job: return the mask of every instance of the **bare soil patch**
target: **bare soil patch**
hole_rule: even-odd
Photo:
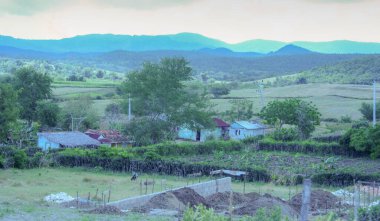
[[[310,208],[309,208],[311,212],[323,210],[334,209],[338,207],[339,205],[339,198],[331,193],[326,191],[320,190],[313,190],[311,193]],[[289,204],[293,206],[297,211],[301,211],[302,201],[302,193],[300,193],[291,198],[290,202],[289,200]]]

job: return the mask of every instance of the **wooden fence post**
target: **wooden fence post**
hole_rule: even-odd
[[[305,179],[304,181],[302,197],[301,215],[301,221],[308,221],[308,217],[310,201],[311,193],[311,180],[309,179]]]

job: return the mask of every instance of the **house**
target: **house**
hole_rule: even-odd
[[[83,133],[79,132],[45,132],[41,133],[37,133],[38,139],[38,147],[42,148],[44,150],[63,148],[70,147],[98,147],[101,143],[97,140],[90,137]]]
[[[264,135],[266,127],[263,125],[255,122],[243,121],[236,121],[230,125],[229,136],[232,139],[239,140],[243,139],[247,137],[255,136]]]
[[[192,130],[188,128],[184,127],[181,127],[178,132],[178,139],[182,139],[205,142],[208,138],[224,139],[228,139],[228,136],[229,124],[218,118],[213,118],[213,120],[215,124],[215,128],[213,129],[206,129]]]
[[[89,129],[84,133],[94,139],[98,140],[101,144],[105,144],[113,147],[114,146],[123,146],[129,143],[127,138],[123,136],[120,132],[113,130],[95,130]]]

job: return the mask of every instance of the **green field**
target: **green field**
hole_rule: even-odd
[[[264,102],[265,104],[272,100],[290,98],[299,98],[303,100],[314,102],[322,114],[322,118],[335,118],[339,119],[343,116],[348,116],[355,120],[360,119],[362,114],[358,111],[362,102],[372,102],[372,87],[365,85],[322,84],[306,84],[302,85],[295,85],[280,87],[275,87],[265,88],[264,93]],[[110,85],[110,82],[97,80],[93,82],[71,82],[64,84],[63,83],[55,84],[53,91],[55,97],[65,100],[74,99],[79,96],[90,96],[94,101],[94,107],[100,115],[103,115],[106,106],[111,103],[118,102],[119,98],[116,96],[109,98],[107,94],[115,93],[115,88],[118,83]],[[261,103],[256,87],[249,89],[237,89],[231,90],[230,94],[218,99],[212,99],[212,103],[215,104],[215,110],[219,112],[223,112],[231,107],[230,100],[235,99],[247,99],[253,102],[254,113],[258,113],[261,108]],[[377,95],[380,100],[380,91],[379,89]]]
[[[359,109],[362,102],[372,102],[372,87],[364,85],[353,85],[331,84],[305,84],[301,85],[295,85],[280,87],[264,88],[264,102],[267,103],[272,100],[290,98],[300,98],[300,99],[313,102],[318,108],[322,114],[322,118],[339,118],[343,116],[349,116],[353,119],[357,119],[361,118],[361,115],[358,109]],[[245,98],[253,102],[255,113],[259,112],[261,108],[260,99],[256,89],[240,89],[236,90],[231,90],[231,93],[222,99],[213,99],[213,103],[216,104],[216,110],[223,111],[230,108],[229,100]],[[376,93],[380,99],[380,90]]]

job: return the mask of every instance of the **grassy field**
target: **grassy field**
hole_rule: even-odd
[[[121,218],[117,216],[111,216],[87,214],[79,212],[75,209],[62,208],[56,205],[47,204],[42,198],[50,193],[65,192],[75,197],[78,191],[80,197],[87,198],[89,191],[93,197],[98,188],[100,195],[102,191],[108,192],[111,188],[111,201],[118,200],[128,197],[140,195],[140,181],[130,181],[130,173],[116,173],[101,171],[95,169],[73,168],[42,168],[38,169],[20,170],[14,169],[4,170],[0,170],[0,220],[109,220],[116,220]],[[155,179],[156,184],[153,192],[184,186],[201,181],[206,181],[212,179],[208,177],[196,178],[186,178],[170,176],[164,176],[149,174],[143,174],[138,177],[142,181]],[[282,186],[278,186],[268,183],[246,183],[246,192],[250,192],[269,193],[287,200],[290,197],[301,191],[301,186],[295,186],[290,187]],[[123,218],[123,220],[173,220],[173,218],[167,217],[149,217],[142,214],[131,214]],[[239,192],[243,192],[243,183],[236,180],[233,184],[233,190]],[[152,192],[152,187],[153,186],[149,186],[148,193]],[[145,195],[145,187],[141,190]]]
[[[372,87],[364,85],[353,85],[331,84],[307,84],[303,85],[295,85],[280,87],[266,88],[264,91],[264,99],[265,103],[276,99],[297,98],[315,103],[322,114],[322,118],[339,118],[343,116],[349,116],[353,119],[359,119],[361,116],[359,109],[362,102],[371,102],[372,96]],[[231,93],[223,99],[214,99],[212,103],[216,104],[216,109],[222,111],[230,108],[229,100],[236,98],[245,98],[253,102],[255,113],[259,112],[261,108],[259,96],[256,89],[241,89],[239,90],[231,90]],[[380,89],[377,93],[378,97],[380,97]]]

